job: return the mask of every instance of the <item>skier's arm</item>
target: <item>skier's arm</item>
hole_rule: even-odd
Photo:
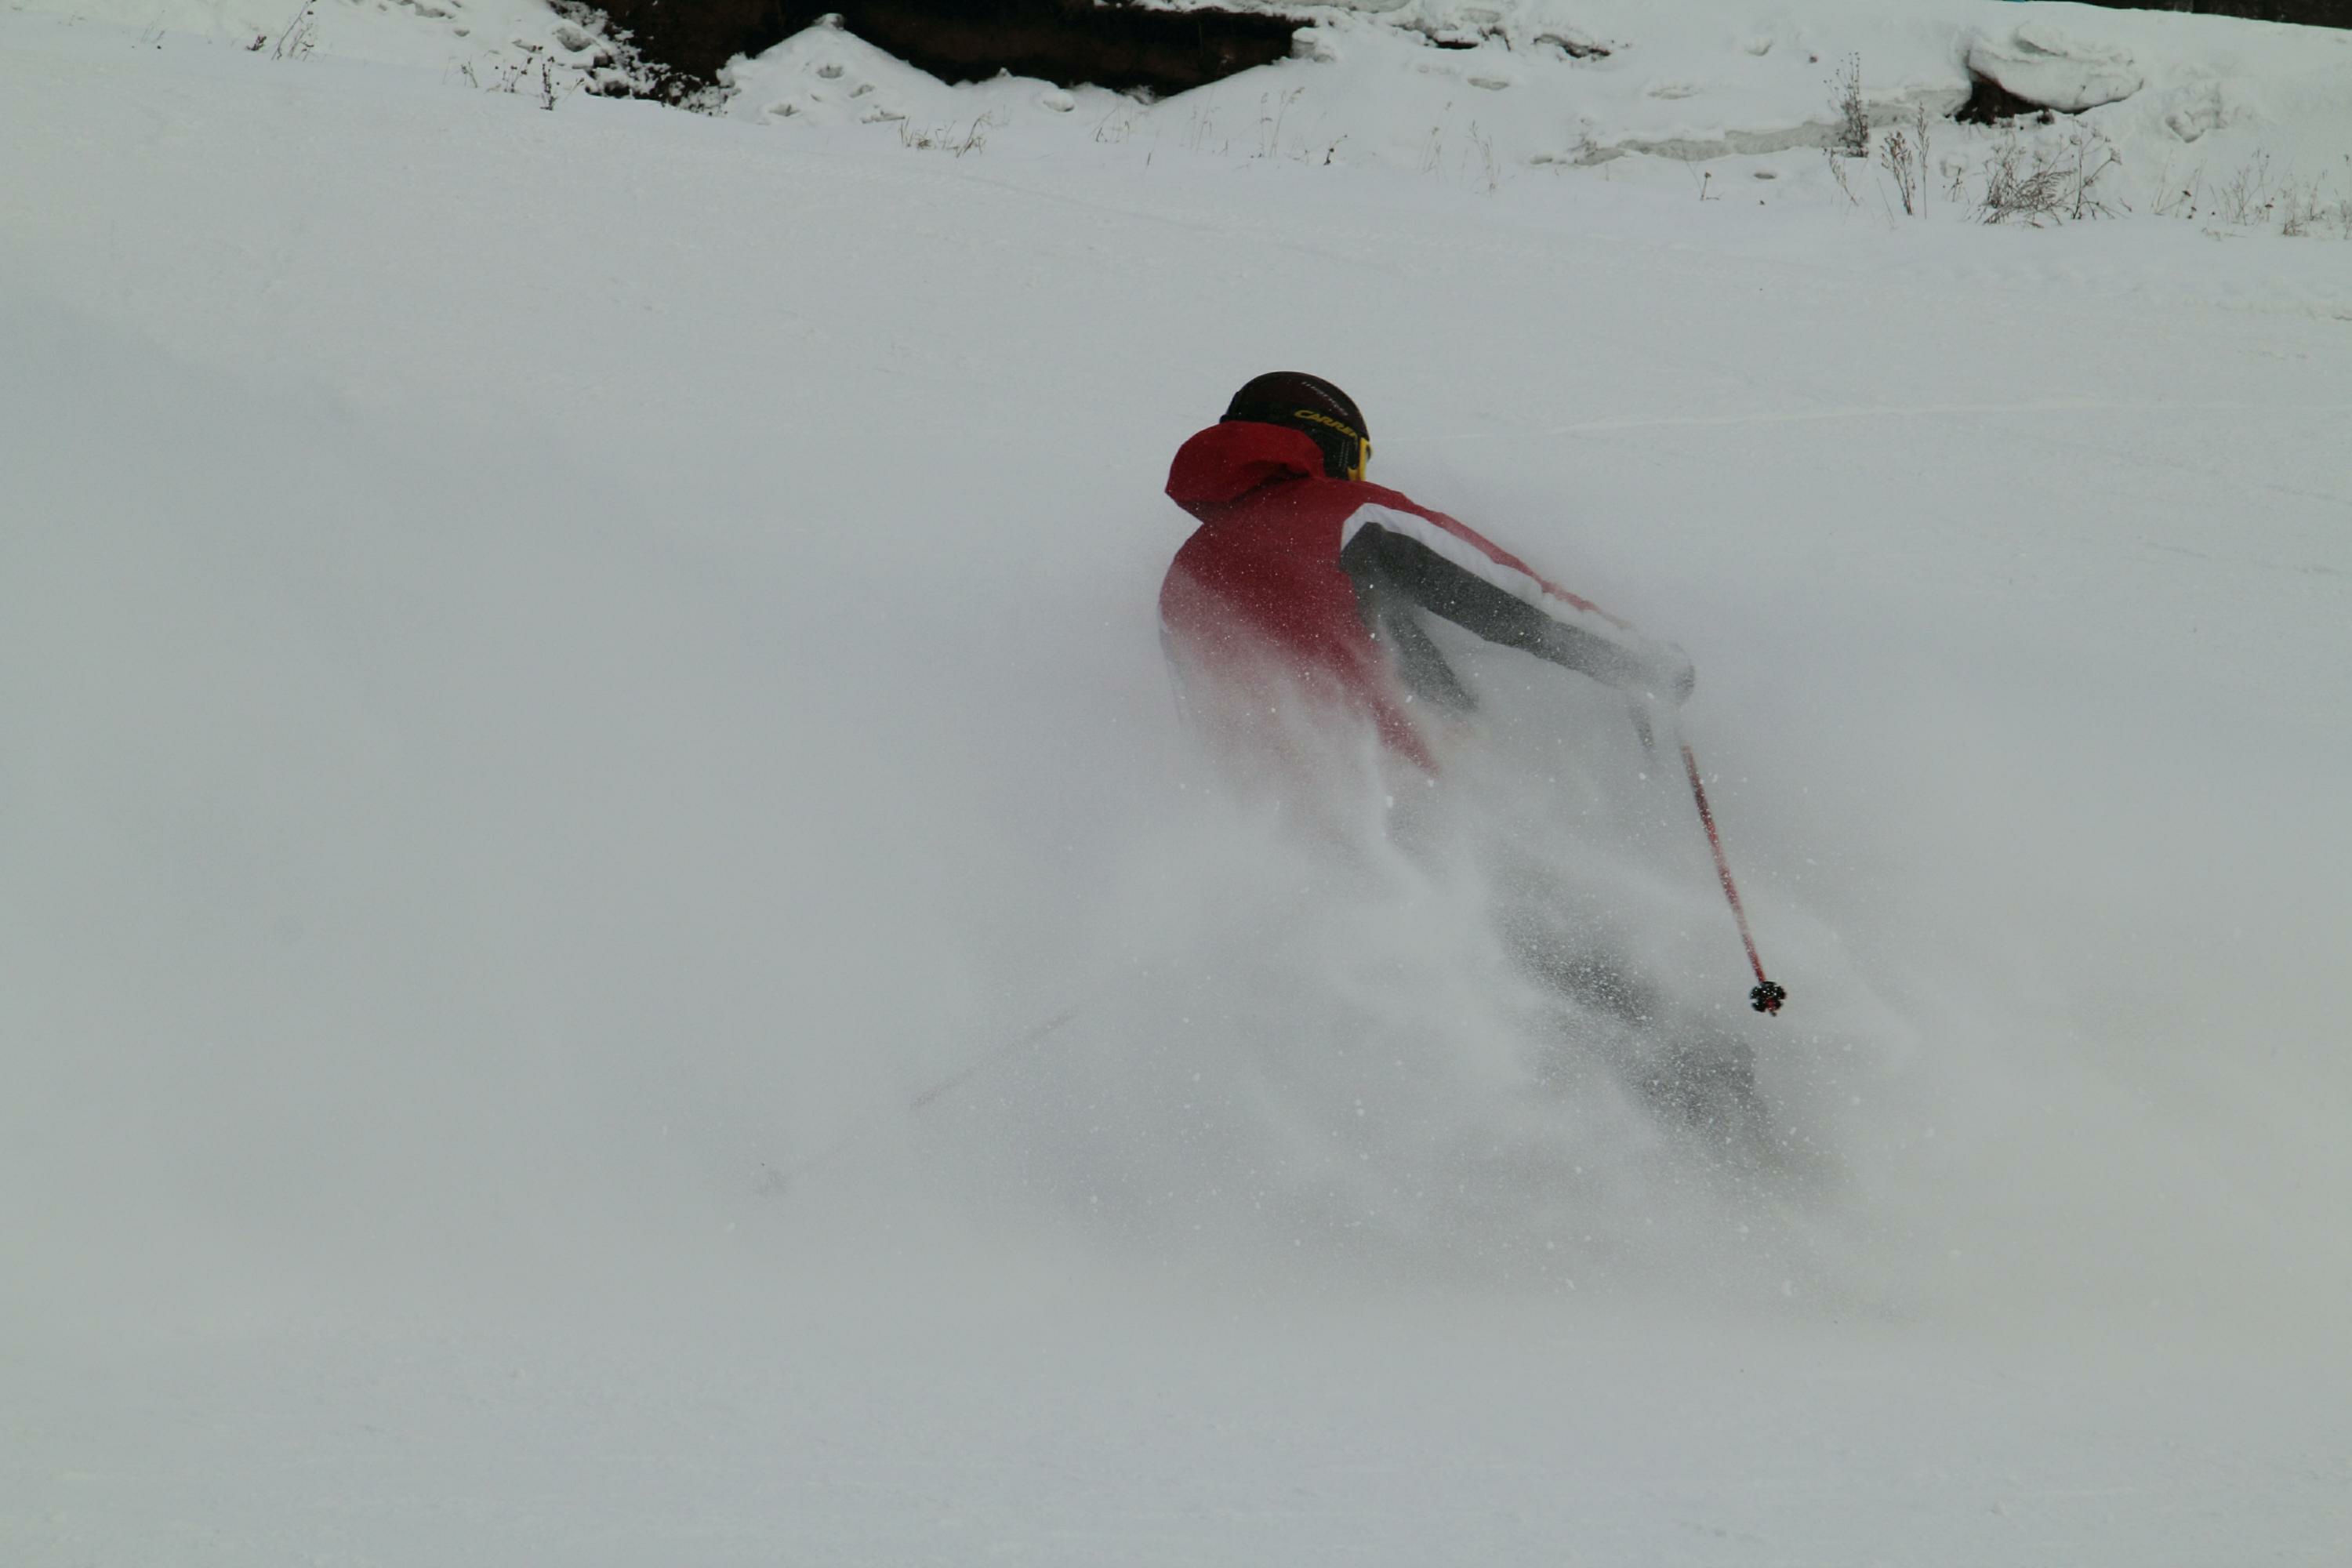
[[[1375,582],[1488,641],[1522,650],[1618,689],[1672,696],[1677,702],[1689,694],[1693,678],[1691,665],[1675,651],[1654,645],[1631,647],[1555,618],[1536,605],[1450,561],[1423,542],[1371,521],[1357,528],[1339,555],[1342,567],[1360,583]]]

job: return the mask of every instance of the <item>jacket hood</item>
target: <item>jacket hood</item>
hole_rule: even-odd
[[[1174,458],[1166,489],[1171,498],[1187,509],[1228,503],[1269,482],[1321,476],[1323,458],[1314,441],[1304,433],[1284,426],[1248,421],[1228,421],[1207,427],[1187,440]]]

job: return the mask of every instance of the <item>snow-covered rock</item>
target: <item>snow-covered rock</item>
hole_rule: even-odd
[[[2032,21],[2020,25],[2002,37],[1979,37],[1970,43],[1967,56],[1968,69],[2028,103],[2068,113],[2077,113],[2126,99],[2144,87],[2147,78],[2126,47],[2078,39],[2048,21]]]

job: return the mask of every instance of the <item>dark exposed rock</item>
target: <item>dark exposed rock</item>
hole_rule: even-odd
[[[2052,111],[2042,105],[2017,95],[1985,75],[1971,71],[1972,90],[1969,98],[1952,115],[1959,122],[1989,125],[2021,116],[2038,116],[2047,119]]]
[[[1613,52],[1610,47],[1579,34],[1562,31],[1538,33],[1533,41],[1538,47],[1548,46],[1557,48],[1569,58],[1579,59],[1608,58]]]
[[[985,79],[1003,71],[1071,86],[1083,84],[1167,93],[1183,90],[1288,56],[1298,21],[1266,15],[1208,9],[1176,11],[1140,8],[1119,0],[604,0],[602,9],[664,81],[667,97],[709,81],[734,55],[756,55],[830,15],[864,39],[946,81]]]

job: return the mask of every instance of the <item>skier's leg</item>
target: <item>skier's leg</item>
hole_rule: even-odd
[[[1582,907],[1566,879],[1522,861],[1504,868],[1496,874],[1496,927],[1514,964],[1545,990],[1578,1006],[1608,1014],[1634,1026],[1645,1025],[1656,1017],[1662,999],[1658,987],[1626,957],[1629,944],[1601,911]]]
[[[1761,1127],[1762,1108],[1755,1089],[1752,1047],[1729,1026],[1678,1008],[1668,987],[1632,956],[1635,943],[1602,912],[1585,907],[1564,878],[1523,864],[1499,875],[1496,927],[1517,968],[1562,1004],[1556,1041],[1538,1067],[1539,1079],[1558,1084],[1575,1077],[1562,1056],[1570,1051],[1597,1057],[1658,1112],[1695,1128]]]

